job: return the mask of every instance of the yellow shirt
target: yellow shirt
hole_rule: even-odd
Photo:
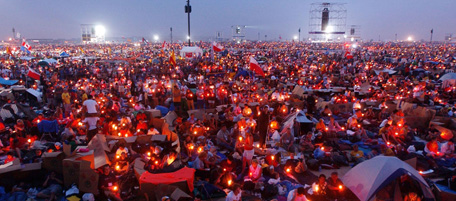
[[[62,100],[64,104],[70,104],[70,101],[71,97],[68,92],[64,92],[63,94],[62,92]]]
[[[350,152],[350,154],[353,158],[358,159],[362,157],[364,157],[364,152],[360,150],[356,151],[354,151],[354,150]]]

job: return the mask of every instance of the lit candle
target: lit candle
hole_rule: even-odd
[[[232,182],[231,178],[229,181],[228,179],[228,186],[231,186]]]

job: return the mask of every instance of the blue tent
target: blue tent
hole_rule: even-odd
[[[60,56],[61,57],[68,57],[71,55],[67,54],[69,53],[64,52],[60,53],[59,57]]]
[[[4,78],[0,78],[0,84],[5,85],[13,85],[17,83],[19,81],[17,80],[5,80]]]

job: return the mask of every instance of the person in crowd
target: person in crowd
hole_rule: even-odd
[[[42,190],[35,196],[38,198],[44,198],[50,201],[56,201],[59,195],[62,194],[62,190],[63,190],[62,186],[63,184],[63,180],[59,178],[55,172],[51,172],[47,177],[44,183],[43,184],[43,190]]]

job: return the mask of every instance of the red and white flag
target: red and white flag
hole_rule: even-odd
[[[168,49],[168,42],[167,44],[165,40],[162,45],[162,49]]]
[[[265,76],[265,75],[258,62],[252,57],[250,57],[249,68],[257,74],[263,77]]]
[[[212,44],[212,49],[213,47],[214,52],[221,52],[224,48],[224,47],[214,41]]]
[[[29,69],[29,70],[27,74],[27,76],[32,78],[36,80],[39,80],[40,78],[40,74],[30,68]]]
[[[353,55],[348,51],[347,50],[344,56],[348,59],[353,59]]]
[[[32,47],[25,41],[23,41],[22,44],[22,46],[28,50],[29,51],[31,51]]]

